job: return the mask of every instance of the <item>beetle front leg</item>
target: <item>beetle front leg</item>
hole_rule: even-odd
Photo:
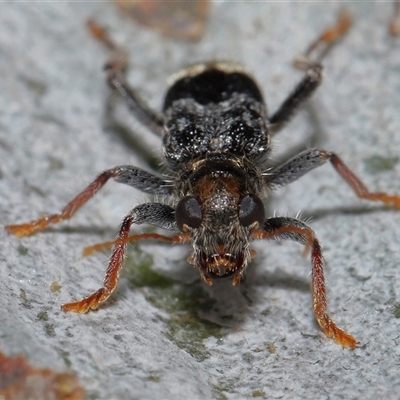
[[[93,293],[89,296],[79,301],[64,304],[61,308],[64,311],[70,311],[80,313],[85,313],[91,309],[97,309],[99,305],[108,299],[115,289],[119,281],[119,277],[123,262],[126,245],[124,240],[129,234],[130,228],[134,221],[133,217],[130,215],[124,219],[117,238],[121,240],[121,244],[116,245],[111,256],[102,288]]]
[[[332,337],[336,343],[346,347],[354,348],[358,343],[354,337],[338,327],[328,314],[327,309],[326,288],[323,267],[323,259],[321,247],[312,229],[302,222],[292,218],[278,217],[266,219],[262,230],[257,230],[253,232],[252,236],[257,239],[292,240],[298,242],[311,248],[312,277],[311,288],[313,303],[313,310],[318,323],[328,337]]]
[[[91,309],[97,309],[99,305],[108,299],[117,287],[119,280],[120,273],[123,263],[126,247],[128,240],[130,229],[133,223],[140,224],[145,223],[168,229],[177,229],[174,214],[174,209],[166,205],[158,203],[141,204],[134,208],[128,216],[126,216],[121,225],[109,263],[103,283],[103,286],[89,296],[79,301],[68,303],[62,306],[62,311],[70,311],[80,313],[85,313]],[[181,242],[184,243],[184,237]]]

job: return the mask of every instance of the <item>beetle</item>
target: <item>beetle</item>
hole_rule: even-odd
[[[370,192],[366,187],[335,153],[317,148],[307,149],[283,164],[272,168],[266,168],[271,152],[271,136],[281,130],[299,108],[318,88],[322,80],[322,64],[318,61],[302,63],[307,69],[300,82],[275,113],[269,115],[260,89],[253,76],[240,64],[223,61],[212,61],[189,66],[173,76],[165,97],[162,113],[153,111],[125,81],[121,71],[121,60],[114,58],[106,66],[109,85],[123,97],[139,121],[162,139],[164,162],[168,168],[169,180],[131,165],[117,166],[102,173],[58,214],[48,215],[28,223],[6,226],[7,231],[20,237],[32,234],[50,225],[70,218],[111,179],[168,201],[151,202],[135,206],[123,220],[116,241],[110,242],[114,246],[102,287],[84,299],[62,305],[63,310],[83,313],[96,308],[110,297],[117,286],[127,244],[131,240],[156,239],[179,243],[190,243],[191,251],[188,261],[196,267],[204,281],[211,285],[214,279],[230,278],[234,286],[240,281],[251,259],[256,253],[251,247],[252,241],[264,239],[296,241],[311,251],[313,312],[326,335],[344,347],[354,348],[358,343],[354,337],[338,327],[328,314],[322,252],[320,244],[313,230],[304,222],[293,217],[266,217],[265,204],[270,192],[292,183],[307,173],[329,161],[342,178],[347,182],[359,198],[382,202],[400,209],[400,196]],[[174,232],[172,237],[156,233],[147,233],[129,236],[130,228],[134,225],[146,224]],[[328,43],[348,28],[342,23],[322,35],[310,48],[310,52],[321,43]],[[91,21],[91,32],[111,49],[115,47],[100,27]],[[106,243],[88,249],[97,249]]]

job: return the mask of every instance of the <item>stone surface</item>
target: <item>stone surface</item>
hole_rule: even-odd
[[[151,399],[336,398],[397,398],[400,390],[398,337],[400,309],[399,228],[400,212],[358,200],[328,164],[277,193],[270,202],[270,213],[295,216],[300,209],[309,218],[325,250],[330,312],[338,323],[356,336],[361,344],[355,351],[345,350],[324,337],[314,321],[309,290],[309,260],[301,257],[301,247],[288,243],[256,243],[258,255],[248,270],[246,281],[234,289],[225,281],[206,288],[186,260],[188,249],[151,243],[131,247],[119,288],[108,304],[86,315],[64,314],[59,305],[88,294],[100,286],[107,261],[107,253],[82,258],[81,248],[113,237],[122,218],[134,205],[147,200],[144,194],[112,182],[70,221],[20,241],[1,230],[0,271],[0,350],[8,355],[21,354],[37,367],[75,370],[91,399]],[[111,2],[17,3],[0,4],[0,224],[24,222],[47,212],[57,212],[102,170],[121,164],[146,165],[117,133],[134,132],[158,153],[160,144],[130,116],[122,104],[115,110],[121,125],[111,124],[106,112],[109,93],[101,70],[107,52],[87,34],[86,19],[95,17],[130,54],[128,79],[154,108],[160,107],[168,76],[188,63],[213,58],[233,59],[245,63],[263,87],[270,111],[274,111],[302,76],[290,64],[322,30],[333,22],[342,3],[267,2],[259,3],[217,2],[212,6],[206,33],[200,43],[185,43],[164,38],[157,33],[138,26],[122,15]],[[324,83],[309,104],[274,141],[278,160],[289,150],[315,145],[337,152],[371,189],[400,193],[399,173],[400,123],[399,113],[400,79],[400,41],[387,35],[387,26],[392,10],[391,3],[348,3],[355,20],[352,30],[325,60]]]

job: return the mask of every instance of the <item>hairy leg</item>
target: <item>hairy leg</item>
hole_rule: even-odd
[[[326,290],[324,273],[323,268],[323,259],[321,247],[311,228],[301,221],[292,218],[280,217],[275,218],[270,218],[266,220],[262,230],[257,230],[253,232],[253,238],[258,239],[292,240],[300,243],[310,248],[311,252],[312,276],[311,289],[313,301],[313,310],[318,323],[328,337],[332,337],[336,343],[346,347],[354,348],[358,343],[354,337],[338,327],[328,314],[327,309]]]
[[[329,161],[342,178],[345,180],[359,198],[374,201],[380,201],[388,205],[396,208],[400,208],[400,196],[396,195],[390,195],[384,192],[370,192],[363,182],[354,174],[338,156],[334,153],[319,149],[314,148],[305,151],[296,156],[281,166],[264,174],[264,181],[269,188],[273,190],[291,183],[295,181],[307,173]]]
[[[108,82],[113,89],[117,90],[124,99],[128,106],[142,124],[150,129],[151,131],[159,136],[162,136],[163,130],[163,119],[161,115],[150,108],[147,104],[138,94],[138,93],[125,82],[122,72],[126,66],[128,57],[125,51],[114,43],[103,28],[93,20],[89,20],[88,25],[92,35],[111,51],[111,55],[105,66],[108,76]]]
[[[27,236],[44,229],[50,225],[69,219],[89,200],[103,187],[110,178],[114,178],[117,182],[127,184],[145,192],[160,195],[170,194],[172,189],[169,183],[153,175],[146,171],[130,166],[121,166],[105,171],[101,174],[85,189],[81,193],[68,203],[60,213],[51,215],[47,215],[27,223],[6,226],[7,231],[19,237]]]
[[[111,256],[102,287],[87,297],[78,301],[65,304],[61,307],[63,311],[69,311],[81,313],[85,313],[91,309],[97,309],[99,305],[108,299],[117,287],[119,280],[120,272],[122,268],[126,247],[128,241],[130,229],[133,223],[140,224],[144,223],[159,226],[164,228],[170,226],[174,217],[174,210],[169,206],[157,203],[150,203],[137,206],[131,212],[122,222],[117,239],[114,243],[115,245]],[[188,239],[188,235],[181,234],[171,238],[161,235],[156,235],[157,239],[172,241],[179,243],[185,243]],[[145,239],[149,238],[149,234],[135,235],[135,240]]]
[[[309,47],[303,57],[299,58],[294,62],[297,68],[307,71],[304,77],[279,108],[272,116],[269,120],[269,127],[272,134],[279,132],[298,110],[300,106],[304,104],[313,94],[322,82],[322,66],[321,62],[326,55],[329,49],[347,32],[351,25],[351,17],[349,13],[345,11],[340,11],[336,23],[331,27],[327,28]]]

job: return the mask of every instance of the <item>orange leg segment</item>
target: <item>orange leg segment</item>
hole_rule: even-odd
[[[122,48],[115,44],[111,39],[104,28],[101,26],[94,20],[90,19],[87,23],[90,33],[101,43],[112,52],[112,54],[105,67],[106,70],[109,69],[115,73],[124,70],[127,65],[128,59],[128,55],[126,51]]]
[[[121,241],[114,249],[112,254],[103,284],[103,287],[82,300],[65,304],[61,307],[63,311],[69,311],[81,313],[85,313],[90,309],[97,309],[100,303],[101,303],[108,299],[117,286],[119,280],[119,276],[122,266],[126,245],[124,240],[128,237],[130,228],[133,222],[133,217],[129,216],[124,219],[124,220],[121,226],[118,237]]]
[[[395,9],[392,18],[389,24],[389,33],[393,36],[399,36],[400,34],[400,0],[395,0],[395,5],[394,3]]]
[[[352,18],[350,13],[345,10],[341,10],[338,15],[338,17],[335,25],[327,29],[310,45],[306,53],[307,57],[320,46],[328,46],[332,44],[338,40],[348,31],[352,24]]]
[[[142,234],[138,234],[129,236],[126,238],[121,240],[120,238],[116,239],[112,241],[108,241],[100,243],[84,248],[83,253],[84,256],[90,256],[93,252],[98,251],[112,247],[122,243],[127,243],[140,240],[145,240],[150,239],[161,240],[173,243],[174,244],[181,244],[186,242],[189,238],[189,234],[182,234],[170,237],[155,233],[146,233]]]
[[[388,205],[396,208],[400,208],[400,196],[396,195],[390,195],[386,193],[382,192],[370,192],[364,184],[344,163],[338,156],[332,153],[330,156],[330,160],[332,164],[335,169],[340,175],[350,186],[355,192],[358,197],[363,199],[367,199],[373,201],[381,201]]]
[[[106,32],[95,20],[91,19],[87,20],[87,25],[92,36],[105,45],[108,49],[113,50],[117,50],[118,48],[109,37]]]
[[[135,235],[129,236],[129,231],[133,221],[132,216],[126,217],[121,226],[118,237],[115,241],[98,244],[85,249],[87,253],[107,247],[115,245],[110,259],[105,278],[103,283],[103,287],[82,300],[65,304],[61,307],[63,311],[70,311],[80,313],[85,313],[91,309],[97,309],[99,305],[109,298],[118,285],[120,273],[123,263],[125,251],[127,243],[134,240],[153,239],[163,240],[175,243],[185,243],[189,238],[189,234],[180,234],[173,237],[169,237],[154,233]]]
[[[354,348],[358,343],[354,337],[338,327],[334,321],[330,317],[327,312],[326,288],[323,267],[323,259],[321,247],[312,230],[295,226],[282,226],[271,232],[260,230],[254,231],[252,235],[254,239],[272,239],[280,235],[283,237],[287,234],[295,234],[300,235],[306,239],[305,247],[311,248],[312,278],[311,287],[313,302],[313,310],[318,323],[328,337],[332,337],[338,345],[348,348]]]
[[[14,225],[7,225],[5,230],[19,237],[27,236],[44,229],[51,224],[54,224],[71,218],[76,212],[81,207],[101,189],[108,180],[117,175],[117,169],[106,171],[99,175],[97,179],[90,184],[86,189],[77,196],[63,209],[61,213],[52,215],[47,215],[27,223]]]

